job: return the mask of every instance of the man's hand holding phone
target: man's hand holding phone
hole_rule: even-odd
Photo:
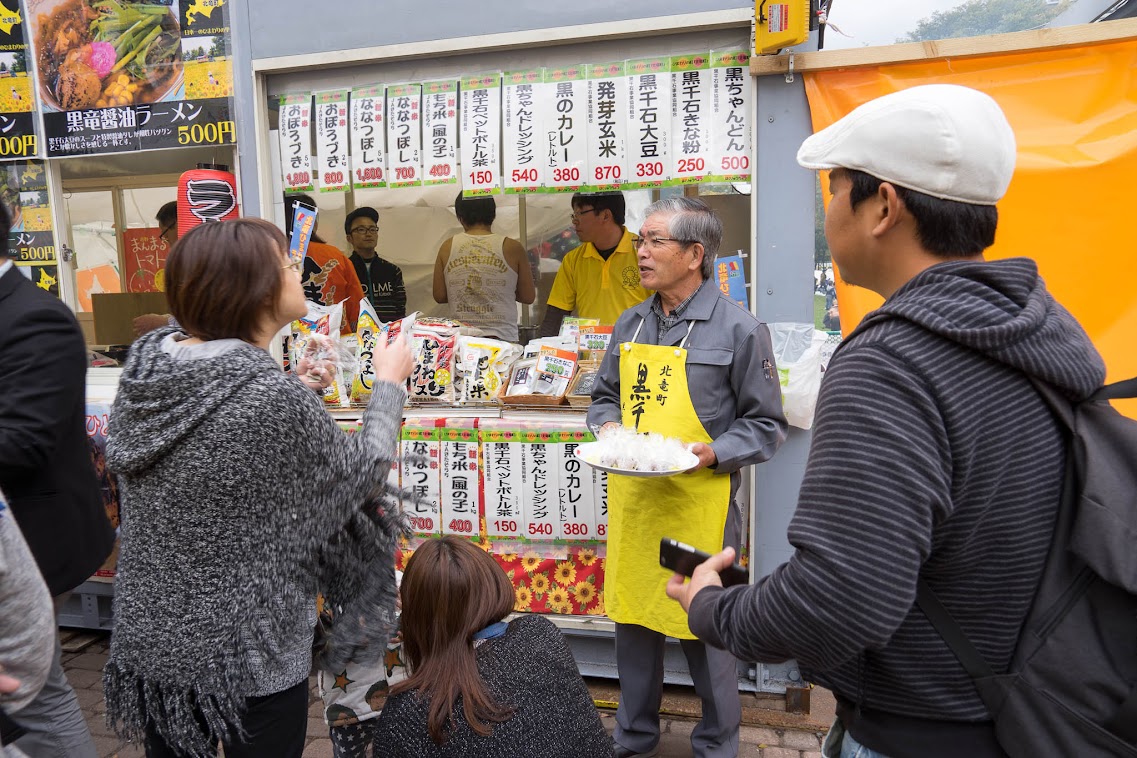
[[[700,564],[696,566],[689,582],[686,576],[680,573],[673,574],[666,587],[667,595],[680,603],[686,613],[689,609],[692,601],[699,591],[708,586],[723,587],[723,580],[720,572],[726,571],[733,566],[736,553],[734,548],[728,547],[718,553],[712,555]]]

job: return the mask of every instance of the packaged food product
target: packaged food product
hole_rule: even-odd
[[[338,339],[343,310],[342,302],[331,306],[309,302],[306,317],[293,322],[290,365],[296,372],[303,357],[312,365],[320,362],[333,373],[333,381],[323,392],[324,403],[346,407],[350,404],[345,390],[344,375],[345,358]]]
[[[575,352],[560,350],[553,348],[543,348],[537,358],[535,369],[536,375],[533,387],[534,394],[562,397],[566,395],[577,364],[577,356]]]
[[[610,326],[593,325],[593,326],[581,326],[578,341],[578,349],[584,360],[601,360],[605,352],[609,349],[614,327]]]
[[[392,322],[379,322],[372,304],[366,298],[361,301],[360,313],[357,329],[357,353],[358,371],[353,377],[351,384],[351,400],[356,403],[365,403],[369,401],[374,383],[375,369],[373,359],[375,346],[379,339],[386,339],[388,345],[410,327],[419,313],[414,313],[401,320]]]
[[[533,394],[536,375],[537,358],[524,358],[515,362],[512,368],[506,390],[506,396],[513,396]]]
[[[452,404],[455,400],[455,356],[460,323],[447,319],[420,318],[415,321],[411,329],[411,345],[415,360],[415,366],[411,377],[409,398],[412,402]]]
[[[578,339],[581,328],[587,326],[594,326],[600,324],[600,320],[595,318],[586,318],[566,316],[562,321],[558,336],[572,339],[574,341]]]
[[[517,357],[520,348],[510,343],[490,338],[459,336],[458,343],[457,366],[460,378],[459,400],[463,402],[476,402],[492,400],[497,397],[508,375],[510,367]]]

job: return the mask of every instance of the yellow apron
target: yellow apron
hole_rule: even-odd
[[[605,581],[605,603],[608,616],[619,623],[640,625],[675,638],[694,639],[681,606],[666,596],[665,587],[672,573],[659,566],[659,538],[671,537],[711,553],[721,551],[730,498],[730,477],[705,468],[689,474],[652,478],[642,478],[610,474],[608,480],[609,526]],[[655,432],[691,443],[712,441],[695,412],[687,385],[685,343],[693,326],[678,347],[641,344],[635,342],[643,323],[642,319],[631,341],[619,346],[622,424],[646,432]]]

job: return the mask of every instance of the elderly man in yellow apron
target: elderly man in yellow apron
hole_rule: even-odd
[[[614,737],[617,757],[657,754],[665,636],[679,638],[704,713],[691,738],[694,755],[703,758],[736,756],[741,712],[736,661],[729,653],[703,645],[689,630],[683,609],[664,594],[670,573],[658,566],[659,540],[666,535],[712,553],[728,545],[739,548],[742,515],[735,501],[741,467],[769,459],[784,439],[786,427],[770,336],[766,326],[721,294],[713,277],[714,261],[722,234],[721,223],[705,202],[678,196],[649,205],[637,244],[641,283],[657,294],[620,315],[595,387],[588,419],[592,425],[618,424],[691,442],[700,466],[691,473],[659,478],[609,477],[609,529],[605,598],[608,615],[616,622],[616,645],[621,694]]]

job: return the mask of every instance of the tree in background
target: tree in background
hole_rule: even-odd
[[[1041,0],[968,0],[962,4],[949,10],[937,12],[919,22],[914,30],[896,41],[901,43],[1021,31],[1042,27],[1067,8],[1068,0],[1055,4],[1048,4]]]
[[[832,257],[825,237],[824,228],[825,210],[819,177],[815,182],[815,268],[829,265]]]

